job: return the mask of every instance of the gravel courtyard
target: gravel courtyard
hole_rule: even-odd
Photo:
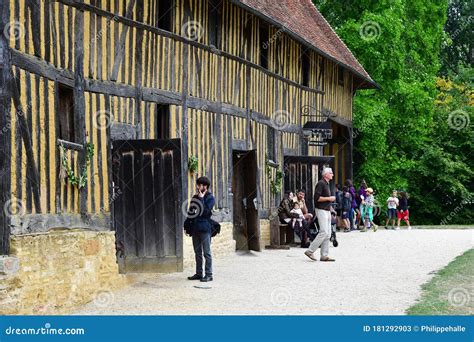
[[[390,315],[404,314],[405,310],[415,302],[420,293],[420,286],[432,277],[433,273],[474,245],[474,230],[414,230],[388,231],[383,229],[376,232],[338,234],[339,247],[330,249],[330,255],[336,259],[335,263],[312,262],[303,253],[305,249],[295,248],[288,250],[265,250],[261,252],[239,253],[214,261],[214,281],[209,283],[189,281],[185,278],[193,273],[193,269],[186,269],[184,273],[143,275],[138,276],[136,283],[114,293],[103,293],[94,301],[76,310],[73,314],[150,315],[219,315],[227,314],[314,315]]]

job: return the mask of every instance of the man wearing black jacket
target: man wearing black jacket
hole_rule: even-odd
[[[192,276],[187,278],[190,280],[199,280],[203,282],[213,281],[212,265],[211,242],[212,228],[212,224],[210,219],[212,215],[212,209],[215,203],[215,199],[211,192],[209,191],[210,181],[207,177],[199,177],[196,182],[197,193],[193,197],[191,201],[190,208],[191,213],[188,215],[193,218],[191,226],[193,246],[195,254],[196,266],[196,273]],[[205,274],[203,278],[203,254],[205,261]]]

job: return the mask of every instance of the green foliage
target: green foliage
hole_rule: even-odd
[[[448,17],[445,27],[445,34],[443,38],[442,51],[441,55],[442,63],[441,74],[446,76],[459,73],[461,67],[473,67],[473,60],[472,47],[473,37],[472,32],[474,32],[474,2],[463,0],[449,0]]]
[[[79,175],[76,175],[69,164],[67,158],[66,148],[60,144],[61,154],[61,165],[67,177],[69,183],[74,186],[80,189],[86,185],[87,181],[87,169],[94,154],[94,145],[91,143],[86,143],[85,147],[86,151],[86,161],[84,166],[83,166]]]
[[[193,173],[197,171],[198,169],[198,158],[195,156],[191,156],[188,160],[188,168],[189,172]]]
[[[284,174],[281,170],[277,169],[275,171],[275,175],[273,175],[272,168],[272,167],[269,162],[268,157],[269,156],[265,155],[265,168],[266,174],[268,178],[270,181],[270,190],[273,195],[277,195],[281,192],[282,188],[282,183],[284,175]]]
[[[393,189],[404,189],[410,194],[410,207],[414,223],[438,224],[455,210],[461,207],[450,223],[471,223],[474,219],[466,199],[472,199],[473,183],[473,132],[469,125],[472,120],[472,68],[459,68],[460,72],[452,77],[453,86],[449,89],[440,89],[437,77],[444,62],[440,56],[445,36],[443,32],[447,17],[448,0],[361,0],[348,2],[344,0],[314,0],[316,5],[368,72],[381,86],[381,90],[358,91],[354,99],[354,176],[356,183],[364,178],[372,188],[377,189],[378,200],[383,203]],[[467,125],[463,129],[452,128],[467,121]],[[447,99],[447,104],[439,104]]]

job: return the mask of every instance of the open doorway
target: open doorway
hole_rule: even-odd
[[[256,150],[250,151],[233,151],[233,176],[232,181],[233,203],[233,216],[234,238],[236,241],[236,250],[249,250],[260,251],[260,231],[258,214],[257,193],[257,159]]]

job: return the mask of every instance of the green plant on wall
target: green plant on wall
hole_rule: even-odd
[[[191,156],[188,161],[188,168],[189,172],[193,173],[197,171],[198,169],[198,158],[195,156]]]
[[[86,185],[87,181],[87,169],[94,154],[94,145],[91,143],[86,143],[85,147],[86,157],[85,165],[83,166],[79,175],[76,175],[74,171],[71,167],[68,162],[67,156],[67,152],[66,148],[62,145],[60,145],[61,155],[61,173],[65,173],[66,178],[70,184],[80,189]]]
[[[282,189],[282,182],[284,174],[281,170],[276,170],[274,176],[272,172],[272,167],[269,162],[267,154],[266,156],[266,174],[268,178],[270,181],[270,190],[273,195],[276,195],[280,193]]]

